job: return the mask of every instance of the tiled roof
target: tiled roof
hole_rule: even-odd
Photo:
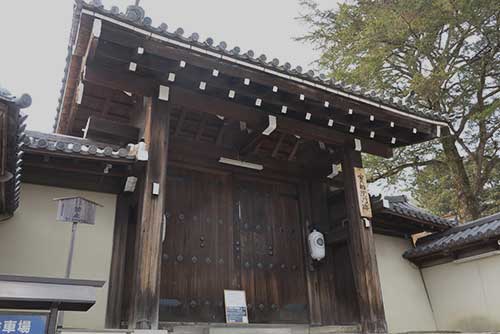
[[[385,196],[383,199],[381,196],[372,198],[372,204],[375,212],[380,211],[394,214],[414,220],[416,220],[434,225],[440,227],[444,230],[457,225],[457,222],[449,219],[445,219],[424,210],[410,203],[407,197],[403,195],[398,196]]]
[[[211,36],[204,41],[199,41],[199,34],[195,32],[187,36],[182,28],[170,29],[166,23],[154,26],[151,18],[147,17],[143,8],[135,5],[128,6],[125,13],[121,12],[119,8],[114,6],[109,9],[104,8],[101,0],[93,0],[88,3],[82,0],[76,0],[75,14],[84,8],[132,25],[153,33],[161,35],[175,42],[185,43],[192,48],[198,48],[212,56],[229,58],[252,65],[253,68],[267,72],[274,71],[285,75],[288,79],[302,83],[309,83],[316,87],[323,86],[360,98],[393,108],[406,113],[442,122],[443,118],[431,110],[419,106],[409,98],[402,98],[389,95],[385,92],[370,90],[354,85],[349,85],[337,80],[331,79],[323,74],[318,74],[311,70],[305,71],[302,66],[293,66],[288,62],[281,62],[276,58],[270,58],[264,54],[258,55],[252,50],[242,52],[239,46],[229,48],[226,42],[221,41],[217,44]],[[74,26],[70,40],[70,46],[74,41],[76,30]],[[66,74],[63,80],[63,86],[66,80],[68,64],[65,69]],[[68,54],[67,61],[69,63],[71,53]],[[78,19],[79,15],[74,15],[74,19]],[[59,104],[58,115],[61,108]]]
[[[20,109],[30,107],[32,100],[28,94],[23,94],[19,97],[13,95],[7,89],[0,87],[0,103],[7,105],[7,116],[3,124],[0,124],[0,133],[5,131],[6,135],[0,139],[0,158],[3,157],[5,165],[0,165],[0,177],[6,178],[0,186],[3,190],[2,206],[0,209],[0,216],[6,214],[6,217],[10,217],[18,207],[19,203],[21,189],[20,185],[22,157],[22,143],[26,126],[27,115]],[[2,142],[4,137],[7,142]]]
[[[465,245],[486,239],[493,238],[500,238],[500,213],[476,220],[463,225],[454,227],[444,232],[435,234],[419,239],[416,247],[405,252],[403,256],[408,259],[441,251]]]
[[[135,155],[130,153],[128,149],[106,144],[96,142],[82,138],[57,134],[50,134],[33,131],[26,131],[26,135],[24,138],[24,144],[26,149],[48,151],[70,154],[108,158],[127,160],[135,160]]]
[[[32,102],[31,96],[27,94],[23,94],[19,97],[14,95],[8,90],[0,85],[0,100],[11,103],[14,103],[17,107],[22,109],[30,106]]]

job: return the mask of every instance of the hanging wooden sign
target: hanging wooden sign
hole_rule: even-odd
[[[359,206],[361,217],[368,218],[372,218],[372,213],[370,200],[370,196],[368,190],[368,186],[365,172],[363,168],[355,167],[354,170]]]

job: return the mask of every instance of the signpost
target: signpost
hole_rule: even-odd
[[[65,275],[65,278],[70,278],[72,266],[77,227],[79,223],[91,225],[95,225],[95,217],[96,207],[98,206],[102,207],[102,205],[79,196],[72,197],[66,197],[53,199],[58,202],[57,221],[72,223],[72,231]],[[59,325],[62,326],[63,318],[63,314],[61,311],[59,319]],[[5,333],[0,333],[1,334],[7,334]]]

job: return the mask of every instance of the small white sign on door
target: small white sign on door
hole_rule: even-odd
[[[247,308],[246,295],[244,290],[224,290],[225,309],[226,315],[226,323],[248,323],[248,313]]]

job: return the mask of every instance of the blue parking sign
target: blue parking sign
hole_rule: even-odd
[[[15,313],[0,313],[0,334],[46,334],[48,315],[46,314]]]

